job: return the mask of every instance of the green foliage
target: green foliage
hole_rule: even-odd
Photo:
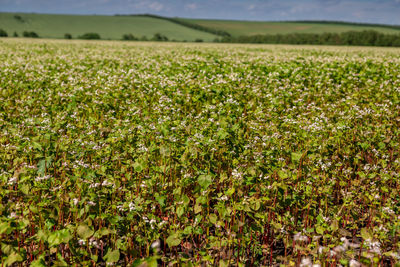
[[[188,20],[177,18],[165,17],[156,15],[148,14],[143,15],[143,16],[160,19],[166,20],[190,28],[197,30],[206,32],[221,36],[231,36],[228,32],[210,27],[206,27],[202,25],[191,22]]]
[[[314,264],[324,266],[395,265],[400,255],[400,148],[400,70],[400,50],[353,47],[305,47],[281,46],[148,43],[31,40],[4,38],[0,48],[0,262],[5,266],[145,266],[201,266],[308,266]]]
[[[8,35],[6,31],[2,29],[0,29],[0,37],[8,37]]]
[[[39,38],[39,36],[36,32],[32,31],[24,31],[23,33],[23,37],[32,38]]]
[[[23,18],[19,15],[15,15],[13,16],[15,20],[21,23],[24,23],[25,22]]]
[[[101,39],[100,35],[97,33],[86,33],[82,35],[81,34],[78,38],[80,39],[89,40],[97,40]]]
[[[69,33],[65,33],[64,35],[64,39],[72,39],[72,35]]]
[[[120,254],[119,250],[112,250],[110,249],[104,257],[104,259],[105,259],[107,263],[114,263],[118,262],[119,258],[120,258]]]
[[[351,23],[332,21],[253,21],[227,20],[197,19],[186,19],[180,18],[180,20],[202,26],[208,28],[225,32],[229,35],[219,35],[222,37],[233,37],[259,35],[274,35],[279,34],[284,35],[297,33],[302,34],[312,34],[335,33],[339,33],[353,31],[369,31],[371,30],[386,34],[400,34],[400,26],[392,25],[373,24]]]
[[[122,38],[122,40],[133,41],[140,40],[132,34],[124,34]]]
[[[159,33],[155,33],[153,37],[152,36],[151,41],[168,41],[168,37],[166,37],[166,36]]]
[[[379,46],[400,47],[400,34],[385,34],[374,31],[349,31],[351,32],[335,33],[312,34],[308,33],[300,33],[281,35],[283,34],[271,35],[260,35],[233,37],[225,37],[221,39],[221,42],[244,43],[258,43],[281,44],[303,44],[326,45],[346,45],[369,46]]]

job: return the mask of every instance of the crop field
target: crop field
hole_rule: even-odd
[[[205,41],[213,41],[217,36],[215,35],[185,27],[166,20],[152,17],[140,16],[117,16],[95,15],[72,15],[50,14],[12,13],[0,13],[0,29],[5,30],[11,37],[15,31],[21,37],[24,31],[35,31],[40,37],[49,38],[64,38],[64,34],[69,33],[74,39],[86,33],[94,32],[99,34],[104,39],[108,39],[121,40],[124,34],[132,34],[139,38],[146,36],[149,40],[154,34],[159,33],[165,35],[171,40],[188,41],[193,41],[197,39],[201,39]]]
[[[400,49],[294,46],[109,42],[105,41],[21,40],[8,38],[0,40],[0,260],[2,266],[157,266],[179,265],[184,266],[300,266],[400,266]]]
[[[340,33],[350,31],[359,31],[372,30],[387,34],[400,34],[400,28],[391,28],[383,26],[383,27],[365,24],[358,25],[349,23],[336,23],[332,22],[328,23],[322,23],[314,22],[310,23],[304,22],[283,22],[261,21],[250,21],[228,20],[218,20],[196,19],[181,19],[183,20],[206,27],[225,31],[229,33],[233,36],[253,35],[262,34],[260,35],[271,34],[279,34],[302,33],[309,33],[320,34],[328,32],[331,33]]]

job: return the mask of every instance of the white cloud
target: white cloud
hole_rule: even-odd
[[[185,5],[185,9],[190,10],[196,10],[198,7],[196,3],[189,3],[191,4],[187,4]]]
[[[151,4],[150,2],[148,6],[151,10],[159,12],[160,11],[164,9],[164,5],[162,3],[156,2],[152,2]]]
[[[246,8],[250,11],[255,9],[256,7],[256,5],[252,4],[250,5]]]

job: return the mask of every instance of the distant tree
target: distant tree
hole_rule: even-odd
[[[39,36],[36,32],[32,31],[28,32],[30,31],[24,31],[23,34],[24,37],[33,38],[39,38]]]
[[[148,38],[146,36],[142,36],[140,39],[140,41],[148,41]]]
[[[194,42],[203,42],[203,39],[198,38],[194,40],[196,41]]]
[[[8,35],[6,31],[2,29],[0,29],[0,37],[8,37]]]
[[[101,39],[100,35],[97,33],[86,33],[78,37],[79,39],[92,40],[96,40]]]
[[[19,15],[14,15],[14,19],[15,19],[20,22],[23,23],[25,22],[23,18]]]
[[[168,41],[168,37],[165,36],[159,33],[158,33],[154,34],[154,35],[151,40],[154,41]]]
[[[139,40],[138,38],[131,34],[124,34],[122,38],[122,40],[127,40],[134,41]]]
[[[64,35],[64,39],[72,39],[72,35],[69,33],[65,33]]]
[[[13,37],[18,37],[18,36],[17,32],[14,31]]]

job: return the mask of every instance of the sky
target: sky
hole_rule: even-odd
[[[296,20],[327,20],[389,24],[400,25],[400,0],[0,0],[0,12],[23,12],[69,14],[104,14],[108,15],[121,14],[139,14],[148,13],[173,17],[201,18],[212,19],[257,20],[267,21]]]

